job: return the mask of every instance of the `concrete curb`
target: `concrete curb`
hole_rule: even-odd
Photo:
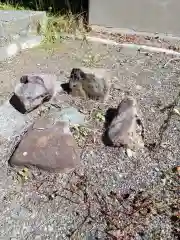
[[[23,50],[37,46],[40,44],[43,38],[42,36],[42,32],[46,26],[47,20],[46,12],[45,11],[15,10],[17,11],[9,10],[0,10],[0,61],[4,61],[15,56]]]
[[[15,56],[23,50],[31,48],[38,46],[39,46],[43,39],[43,37],[41,36],[33,36],[29,37],[25,37],[20,39],[21,40],[15,41],[6,46],[2,47],[0,47],[0,63],[1,61],[5,61],[9,59],[10,59]]]
[[[159,53],[163,53],[169,55],[180,56],[180,52],[174,51],[175,50],[171,50],[164,48],[152,47],[144,45],[135,44],[127,43],[119,43],[113,40],[96,37],[90,36],[88,36],[86,37],[87,41],[91,42],[95,42],[107,45],[116,46],[120,48],[130,48],[136,50],[144,50],[150,52]],[[69,35],[71,34],[66,34],[64,35],[65,39],[67,37],[73,39],[83,40],[83,37],[79,36]]]
[[[95,25],[91,25],[90,27],[92,31],[96,32],[97,33],[115,34],[122,34],[133,35],[133,34],[138,36],[159,37],[161,39],[172,41],[180,41],[180,36],[175,36],[171,34],[156,33],[144,32],[140,32],[130,29],[120,28],[116,28],[104,27]]]
[[[87,40],[91,42],[98,42],[104,44],[117,46],[122,47],[135,49],[140,50],[144,50],[152,52],[160,53],[164,53],[169,55],[173,55],[180,56],[180,52],[178,52],[176,51],[163,48],[153,47],[148,46],[144,45],[133,44],[127,43],[118,43],[115,41],[108,39],[104,39],[96,37],[87,37]]]

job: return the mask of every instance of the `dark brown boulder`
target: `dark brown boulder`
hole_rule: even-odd
[[[66,170],[75,168],[80,162],[79,150],[67,124],[64,122],[57,122],[56,124],[52,124],[48,119],[42,119],[35,123],[33,127],[27,133],[23,138],[20,143],[18,147],[11,158],[10,164],[14,165],[23,166],[30,166],[30,165],[38,167],[44,170],[53,171],[61,171],[65,172]]]

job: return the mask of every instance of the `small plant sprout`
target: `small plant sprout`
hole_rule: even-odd
[[[22,183],[28,180],[30,176],[29,169],[25,167],[26,168],[24,168],[21,170],[17,172],[17,178],[18,182],[21,182]]]
[[[105,122],[105,118],[104,114],[100,111],[96,112],[94,116],[95,120],[97,120],[99,122]]]

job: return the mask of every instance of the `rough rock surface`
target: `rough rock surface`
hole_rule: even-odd
[[[32,165],[40,168],[46,170],[65,171],[68,169],[72,169],[76,167],[80,163],[80,159],[78,150],[75,142],[68,126],[66,122],[57,122],[54,124],[48,119],[39,119],[33,126],[33,128],[28,131],[21,141],[17,149],[13,155],[10,162],[14,165],[27,166]]]
[[[14,92],[15,96],[14,95],[12,100],[11,98],[11,104],[17,109],[24,108],[23,114],[26,110],[27,111],[29,112],[36,108],[45,101],[49,100],[54,96],[56,95],[57,91],[61,91],[60,85],[58,90],[57,81],[57,77],[56,75],[46,74],[26,74],[28,75],[24,75],[20,78],[20,82],[16,87]],[[22,105],[22,107],[16,106],[18,105]],[[16,98],[16,103],[15,101]]]
[[[138,117],[136,100],[134,98],[127,96],[129,97],[124,98],[116,110],[117,111],[116,115],[110,124],[110,125],[107,130],[107,135],[112,145],[117,146],[124,146],[129,148],[133,150],[141,146],[143,147],[143,143],[141,134],[143,133],[141,131],[139,135],[138,132],[138,125],[140,128],[141,122],[141,121]]]
[[[92,68],[94,69],[84,68],[73,68],[70,75],[69,86],[71,90],[72,94],[72,96],[79,96],[84,98],[85,99],[91,98],[92,99],[100,100],[100,99],[104,102],[108,99],[109,95],[110,85],[109,78],[109,74],[107,70],[101,68],[99,69]]]

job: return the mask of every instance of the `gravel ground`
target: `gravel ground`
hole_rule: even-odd
[[[87,129],[88,133],[87,139],[78,139],[79,145],[82,149],[82,167],[67,175],[47,173],[32,168],[30,178],[23,183],[16,180],[18,171],[7,166],[0,169],[0,239],[44,239],[149,239],[178,239],[177,219],[173,220],[172,215],[177,211],[178,199],[177,193],[178,179],[177,173],[170,170],[179,164],[180,154],[180,117],[172,114],[172,109],[168,108],[163,113],[160,109],[172,103],[176,99],[176,108],[180,107],[178,96],[180,89],[179,75],[180,71],[180,62],[177,61],[164,66],[171,57],[163,54],[157,54],[106,46],[93,43],[87,45],[77,41],[69,40],[52,49],[43,47],[26,51],[7,63],[1,63],[0,68],[1,89],[0,98],[2,103],[8,98],[20,76],[25,72],[61,74],[62,80],[66,81],[72,67],[79,66],[108,68],[111,73],[112,87],[109,101],[105,105],[94,101],[86,101],[64,94],[59,97],[59,104],[73,105],[85,113],[89,124]],[[98,122],[93,114],[97,111],[105,114],[108,108],[117,106],[127,92],[131,93],[137,100],[140,106],[142,118],[145,125],[145,138],[146,148],[138,152],[134,158],[128,158],[122,149],[116,149],[104,146],[101,140],[103,129],[103,122]]]

